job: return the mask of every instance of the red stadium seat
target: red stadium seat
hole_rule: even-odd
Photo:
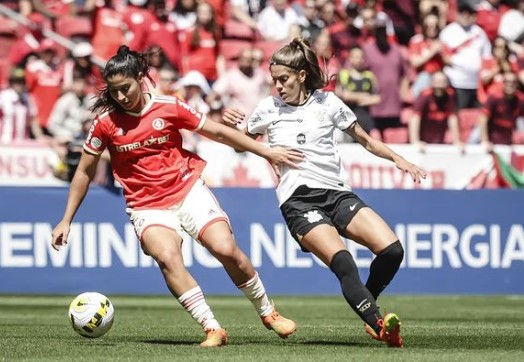
[[[249,41],[255,40],[256,33],[253,29],[246,25],[236,20],[232,19],[227,19],[224,25],[224,39],[236,39],[251,40]]]
[[[91,20],[89,18],[80,16],[62,16],[57,19],[55,25],[55,31],[64,37],[69,38],[77,36],[88,38],[90,38],[93,32]]]
[[[11,67],[9,62],[8,59],[1,59],[0,57],[0,89],[4,89],[8,86],[8,82],[9,74]]]
[[[0,18],[0,59],[4,59],[8,57],[10,50],[12,46],[15,42],[17,38],[17,27],[16,23],[11,21],[4,18]]]
[[[513,131],[512,142],[514,144],[524,144],[524,132],[520,131],[515,131],[514,133]]]
[[[263,51],[264,57],[264,61],[267,62],[274,52],[278,49],[284,45],[285,44],[281,42],[269,41],[265,41],[261,40],[256,42],[255,43],[254,47],[259,49]]]
[[[220,50],[220,54],[225,58],[226,63],[228,66],[234,63],[242,50],[253,46],[252,42],[247,40],[229,39],[222,39],[219,46]]]
[[[383,141],[386,143],[397,144],[403,144],[408,142],[408,129],[405,127],[402,127],[398,128],[388,128],[383,131],[383,135],[384,137]]]
[[[467,142],[468,139],[471,132],[478,124],[479,117],[481,116],[482,112],[480,109],[463,109],[458,112],[460,138],[463,142]]]

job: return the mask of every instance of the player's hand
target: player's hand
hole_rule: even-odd
[[[241,111],[235,108],[226,108],[223,114],[223,120],[224,124],[231,127],[235,127],[239,124],[242,123],[245,117],[245,114]]]
[[[62,221],[53,229],[52,234],[52,239],[51,243],[53,248],[58,251],[59,251],[61,247],[67,244],[67,240],[70,229],[70,225],[68,222]]]
[[[414,182],[416,182],[420,183],[421,179],[425,179],[427,175],[424,171],[414,164],[413,164],[409,162],[403,158],[400,158],[396,160],[395,164],[397,168],[405,172],[410,174]]]
[[[278,179],[280,179],[280,166],[285,165],[292,168],[299,168],[298,163],[302,162],[304,157],[303,153],[295,149],[282,147],[275,147],[273,148],[269,148],[269,153],[266,158],[271,165]]]

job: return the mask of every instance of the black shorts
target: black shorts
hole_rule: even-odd
[[[300,244],[301,237],[318,225],[325,224],[335,227],[339,234],[343,237],[346,228],[352,219],[360,209],[367,206],[359,197],[352,192],[327,189],[313,189],[303,185],[296,189],[292,196],[281,205],[280,209],[292,236]],[[302,251],[307,251],[301,244]]]

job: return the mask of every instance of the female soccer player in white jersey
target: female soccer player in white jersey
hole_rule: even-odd
[[[316,56],[305,39],[296,38],[278,50],[270,58],[270,72],[279,96],[263,99],[248,120],[245,132],[252,137],[267,133],[270,146],[284,146],[296,148],[304,154],[304,159],[297,168],[282,166],[277,192],[280,208],[289,229],[304,251],[310,251],[328,266],[340,281],[342,292],[347,302],[366,324],[366,330],[373,338],[386,342],[389,346],[402,347],[403,341],[400,335],[400,320],[396,314],[390,313],[382,317],[375,300],[393,278],[397,271],[403,258],[403,248],[397,237],[384,220],[362,201],[343,180],[340,175],[341,163],[334,137],[335,128],[346,132],[371,153],[394,162],[399,169],[410,174],[414,181],[418,182],[426,176],[423,171],[394,152],[382,142],[371,138],[359,125],[353,112],[333,93],[320,90],[326,85],[327,78],[320,68]],[[356,264],[339,235],[349,238],[369,248],[376,256],[371,265],[370,274],[365,286],[360,279]],[[233,109],[225,111],[224,120],[230,127],[242,122],[244,116],[240,111]]]
[[[94,120],[84,146],[84,151],[72,182],[63,218],[52,232],[52,245],[57,250],[66,243],[72,220],[87,192],[101,154],[107,148],[110,154],[114,175],[123,188],[128,214],[145,253],[153,257],[158,264],[170,291],[190,314],[204,329],[207,338],[200,344],[203,348],[227,344],[227,334],[216,319],[205,299],[201,289],[184,265],[181,252],[182,229],[209,250],[223,265],[232,280],[253,304],[266,328],[273,330],[284,339],[295,331],[296,324],[280,315],[269,300],[262,282],[248,258],[238,247],[233,237],[228,218],[200,177],[206,162],[193,153],[183,149],[180,129],[192,130],[212,139],[256,154],[267,159],[277,171],[281,163],[293,168],[302,158],[301,153],[291,149],[267,147],[219,123],[206,120],[206,116],[196,111],[177,98],[143,93],[140,84],[149,76],[146,56],[122,46],[105,67],[103,74],[106,87],[100,94],[93,108],[101,112]]]

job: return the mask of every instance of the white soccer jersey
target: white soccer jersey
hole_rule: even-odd
[[[278,97],[268,97],[261,101],[254,111],[247,123],[247,129],[250,134],[262,134],[267,133],[270,146],[283,146],[290,147],[300,150],[304,155],[304,159],[297,170],[286,166],[280,166],[281,177],[277,190],[277,195],[280,205],[285,202],[299,185],[306,185],[311,188],[319,188],[341,190],[352,190],[341,178],[341,161],[335,136],[335,129],[346,130],[356,119],[354,113],[333,93],[316,90],[308,99],[304,105],[298,106],[288,105]]]

